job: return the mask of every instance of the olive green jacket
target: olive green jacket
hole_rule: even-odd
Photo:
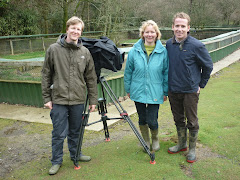
[[[66,35],[64,34],[58,38],[57,42],[51,45],[46,52],[45,59],[42,71],[42,94],[44,103],[51,101],[55,104],[68,105],[84,104],[86,100],[86,95],[88,91],[89,103],[91,105],[97,105],[97,77],[95,71],[94,62],[92,57],[88,49],[82,45],[81,41],[79,39],[78,44],[68,43],[65,41]]]

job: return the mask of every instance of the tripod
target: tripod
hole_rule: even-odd
[[[86,114],[86,106],[85,107],[85,109],[83,113],[83,121],[80,128],[80,132],[79,136],[77,149],[74,161],[75,169],[80,169],[80,166],[78,166],[78,160],[80,155],[83,137],[85,126],[89,126],[96,123],[101,122],[103,122],[103,124],[105,135],[106,141],[110,141],[107,123],[107,120],[118,119],[122,119],[126,120],[137,137],[144,149],[150,157],[150,162],[151,164],[155,164],[155,152],[151,153],[146,143],[131,120],[127,113],[122,106],[114,93],[104,77],[99,77],[99,81],[101,85],[103,96],[103,98],[99,98],[98,101],[99,104],[98,109],[100,115],[101,113],[101,119],[95,122],[88,124],[89,112]],[[104,90],[105,90],[117,109],[120,114],[121,118],[108,118],[106,115],[107,112],[105,95]],[[88,100],[88,96],[86,102],[85,106],[86,105]]]

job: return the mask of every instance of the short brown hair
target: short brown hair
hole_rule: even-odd
[[[187,19],[188,21],[188,25],[190,25],[190,22],[191,20],[189,15],[183,12],[179,12],[175,14],[173,18],[173,21],[172,22],[174,26],[175,20],[177,18]]]
[[[157,34],[157,38],[159,41],[161,37],[161,33],[157,24],[152,20],[149,20],[142,22],[142,25],[139,29],[139,34],[140,38],[144,40],[143,34],[147,26],[152,25],[155,30]]]
[[[74,16],[70,18],[66,23],[66,29],[67,31],[70,25],[74,25],[80,23],[81,23],[82,27],[82,32],[84,29],[84,21],[83,23],[82,19],[81,19],[76,16]]]

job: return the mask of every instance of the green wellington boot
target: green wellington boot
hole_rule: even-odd
[[[197,139],[198,137],[198,131],[189,131],[189,151],[187,155],[187,162],[192,163],[196,161],[196,154],[195,152]]]
[[[147,124],[145,125],[139,125],[140,131],[144,140],[145,141],[147,146],[148,146],[149,149],[150,147],[150,141],[149,132],[149,128]]]
[[[151,130],[152,140],[152,150],[156,152],[156,151],[160,150],[160,147],[158,135],[158,129],[154,130]]]
[[[87,155],[80,154],[79,159],[78,157],[78,161],[85,162],[87,162],[91,160],[91,157],[89,156],[85,156]],[[74,161],[74,158],[71,158],[72,161]]]
[[[57,173],[61,166],[61,164],[55,164],[54,166],[53,164],[49,171],[49,175],[55,175]]]
[[[177,127],[178,139],[178,144],[175,146],[171,147],[168,149],[168,153],[172,154],[179,153],[181,151],[187,151],[187,128],[185,127]]]
[[[78,160],[83,162],[87,162],[91,160],[91,157],[89,156],[83,155],[81,154]]]

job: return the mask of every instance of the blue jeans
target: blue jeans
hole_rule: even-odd
[[[78,140],[80,131],[80,127],[82,122],[82,115],[84,107],[84,105],[83,104],[75,105],[63,105],[53,104],[53,107],[50,113],[50,118],[51,116],[53,126],[52,137],[52,160],[51,158],[52,165],[59,164],[61,164],[63,160],[63,146],[64,140],[67,136],[68,143],[68,147],[70,152],[70,157],[74,159],[76,153]]]
[[[144,125],[148,124],[149,128],[153,130],[158,129],[158,118],[159,104],[147,104],[136,102],[135,103],[135,104],[139,118],[139,125]]]

